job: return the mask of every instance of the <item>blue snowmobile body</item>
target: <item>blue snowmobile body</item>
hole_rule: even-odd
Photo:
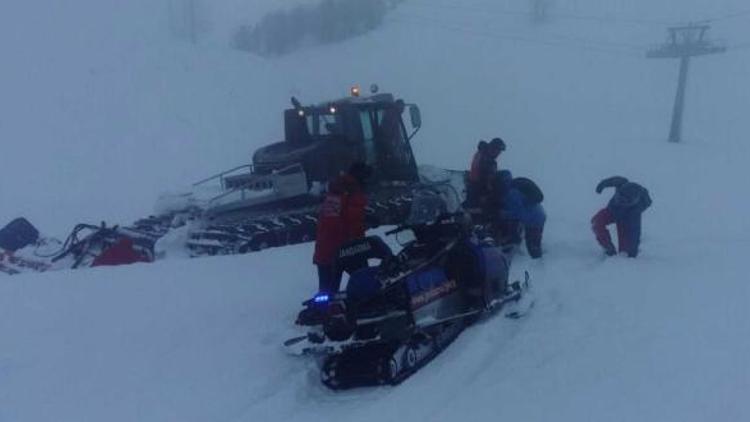
[[[483,315],[521,298],[524,286],[519,282],[508,283],[510,261],[501,248],[490,241],[479,240],[463,213],[443,213],[430,221],[401,226],[388,234],[411,230],[415,237],[398,254],[384,257],[379,265],[352,271],[345,290],[332,296],[322,295],[309,302],[309,306],[319,306],[324,316],[320,330],[313,330],[305,338],[298,341],[291,340],[287,345],[306,353],[326,355],[322,370],[322,381],[329,387],[335,389],[400,382],[432,359],[466,327]],[[370,236],[341,249],[360,251],[361,255],[353,258],[367,263],[373,242],[383,242]]]

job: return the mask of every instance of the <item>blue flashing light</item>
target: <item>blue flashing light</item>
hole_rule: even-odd
[[[317,294],[313,299],[314,303],[325,303],[329,301],[330,300],[330,296],[327,294]]]

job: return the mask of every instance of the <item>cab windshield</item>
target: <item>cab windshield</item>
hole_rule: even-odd
[[[306,115],[306,124],[308,133],[311,137],[316,138],[337,135],[343,135],[343,122],[341,117],[339,114],[331,113],[319,113],[317,111]]]

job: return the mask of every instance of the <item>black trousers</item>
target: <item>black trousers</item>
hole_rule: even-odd
[[[338,292],[340,287],[342,276],[342,270],[335,263],[330,265],[317,265],[319,281],[319,292],[332,293]]]
[[[541,247],[543,231],[543,226],[531,227],[526,226],[524,229],[525,241],[528,253],[531,258],[537,259],[542,257],[542,245]]]

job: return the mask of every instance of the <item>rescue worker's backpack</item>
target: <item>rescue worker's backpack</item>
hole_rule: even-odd
[[[39,238],[39,232],[29,221],[24,218],[17,218],[0,230],[0,249],[5,249],[3,250],[14,252],[36,242]]]
[[[543,193],[536,183],[531,180],[527,178],[521,177],[517,177],[511,182],[511,186],[517,189],[523,196],[526,201],[528,205],[534,205],[542,203],[544,199]]]

